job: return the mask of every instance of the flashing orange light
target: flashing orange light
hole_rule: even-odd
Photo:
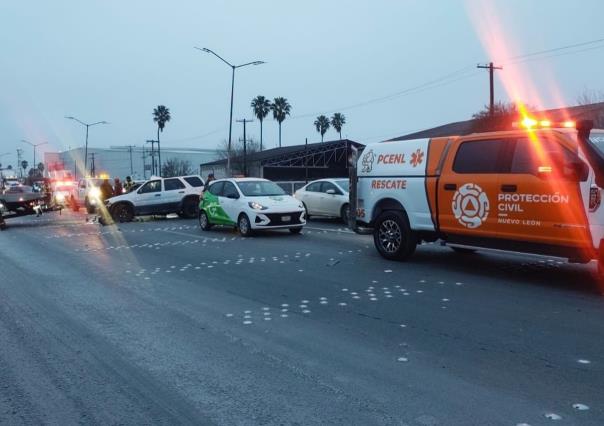
[[[552,167],[550,166],[539,166],[538,168],[538,172],[541,173],[552,173]]]
[[[526,117],[521,121],[512,123],[514,128],[524,128],[529,130],[533,128],[575,128],[576,126],[575,121],[553,122],[547,119],[543,119],[539,120],[528,117]]]

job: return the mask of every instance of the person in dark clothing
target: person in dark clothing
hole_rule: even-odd
[[[105,200],[112,197],[114,192],[112,187],[108,179],[104,179],[103,182],[100,187],[101,199],[103,205]]]
[[[122,195],[123,193],[123,188],[119,178],[117,176],[114,180],[114,190],[113,195],[115,196]]]
[[[132,180],[131,176],[127,176],[125,182],[124,187],[126,191],[126,192],[130,192],[132,189],[134,185],[134,183]]]

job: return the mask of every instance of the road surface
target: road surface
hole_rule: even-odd
[[[225,227],[202,233],[195,220],[165,219],[103,227],[85,222],[84,214],[65,213],[9,220],[9,229],[0,233],[0,424],[246,424],[485,425],[604,424],[604,298],[595,291],[592,265],[569,265],[550,258],[496,253],[458,254],[436,244],[420,246],[414,258],[404,264],[380,259],[369,236],[354,235],[335,221],[311,221],[301,236],[278,231],[245,239]]]

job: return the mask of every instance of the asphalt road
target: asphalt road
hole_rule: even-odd
[[[333,221],[311,221],[302,235],[274,232],[244,239],[226,227],[202,233],[195,220],[156,220],[106,227],[86,223],[83,214],[63,213],[9,220],[9,229],[0,234],[0,424],[246,424],[471,425],[604,425],[604,298],[595,291],[592,265],[569,265],[547,258],[491,253],[460,255],[437,245],[421,246],[412,260],[404,264],[382,260],[374,250],[371,237],[355,235]]]

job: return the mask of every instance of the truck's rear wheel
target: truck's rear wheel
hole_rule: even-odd
[[[88,198],[86,198],[85,201],[85,207],[88,214],[94,214],[96,210],[95,206],[91,205],[89,202]]]
[[[403,211],[385,211],[377,218],[373,234],[374,238],[374,243],[379,253],[385,258],[392,260],[405,260],[414,253],[417,245],[417,235],[411,230],[407,216]]]

